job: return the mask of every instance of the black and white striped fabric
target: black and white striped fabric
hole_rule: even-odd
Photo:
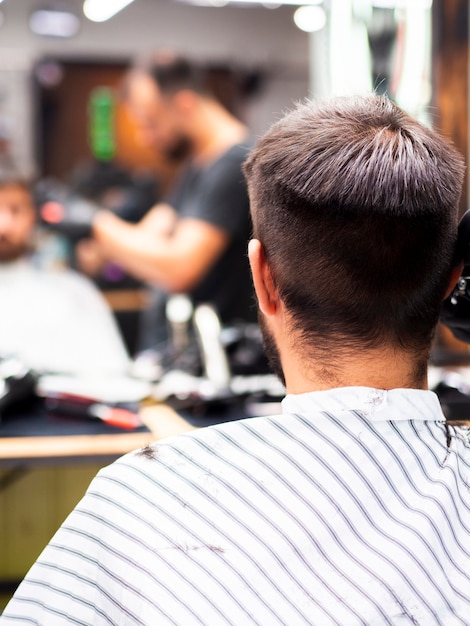
[[[126,456],[100,472],[79,505],[62,526],[21,585],[0,620],[1,626],[22,624],[139,625],[285,625],[352,626],[397,625],[470,625],[470,447],[468,430],[449,428],[449,443],[438,399],[431,391],[345,388],[288,397],[283,401],[283,415],[250,419],[209,428],[173,438]]]

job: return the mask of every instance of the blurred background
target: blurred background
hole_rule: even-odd
[[[17,164],[40,175],[65,177],[93,156],[89,139],[94,116],[89,106],[98,87],[111,88],[111,99],[130,61],[154,49],[169,49],[212,64],[215,82],[226,105],[242,117],[256,135],[262,131],[295,101],[306,96],[371,91],[386,92],[411,113],[429,120],[432,105],[438,105],[438,92],[443,86],[437,63],[443,49],[452,42],[456,48],[465,38],[467,10],[465,2],[420,0],[286,0],[279,2],[208,0],[90,0],[3,0],[0,4],[0,130],[4,149],[10,150]],[[120,106],[115,105],[112,126],[115,157],[123,166],[133,169],[158,169],[154,155],[134,149],[132,131]],[[455,101],[465,94],[465,67],[460,68],[459,93],[452,93]]]
[[[177,171],[139,143],[119,95],[122,78],[132,62],[155,49],[170,49],[209,66],[213,84],[224,105],[246,123],[256,137],[295,102],[307,96],[371,92],[386,93],[413,115],[442,129],[467,156],[467,55],[468,5],[463,0],[288,0],[277,2],[214,0],[3,0],[0,4],[0,157],[10,158],[25,174],[62,180],[76,190],[104,203],[105,191],[137,181],[149,205],[171,187]],[[126,291],[139,286],[112,267],[94,278],[111,300],[131,353],[135,351],[137,331],[135,317],[126,312],[143,305],[141,292],[130,294]],[[44,263],[74,264],[74,250],[69,241],[44,235],[42,245]],[[116,200],[108,193],[108,204]]]
[[[284,0],[280,2],[209,0],[4,0],[0,1],[0,150],[9,152],[18,166],[37,175],[67,177],[92,158],[114,159],[129,170],[154,170],[161,175],[163,186],[168,175],[152,154],[136,148],[132,130],[122,107],[112,99],[130,62],[154,49],[168,49],[212,65],[214,82],[218,85],[221,99],[249,125],[255,135],[260,133],[295,101],[304,97],[372,91],[386,92],[410,113],[439,126],[455,138],[461,150],[466,147],[466,118],[456,113],[466,110],[468,5],[462,0]],[[110,139],[109,154],[97,154],[90,141],[100,104],[97,88],[109,88],[100,105],[108,98]]]

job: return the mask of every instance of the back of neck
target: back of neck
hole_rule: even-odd
[[[330,356],[318,355],[313,359],[311,354],[306,358],[293,358],[290,363],[282,361],[286,379],[286,386],[288,393],[297,393],[351,386],[363,386],[381,389],[406,388],[427,389],[427,355],[419,357],[390,348],[381,348],[357,353],[340,352],[335,354],[334,359]]]

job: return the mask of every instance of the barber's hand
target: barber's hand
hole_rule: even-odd
[[[91,277],[96,277],[101,273],[106,263],[106,259],[102,252],[101,247],[97,241],[93,239],[82,239],[75,245],[75,253],[78,269]]]

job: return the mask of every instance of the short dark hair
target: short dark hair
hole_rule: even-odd
[[[121,87],[121,93],[124,99],[128,96],[129,87],[135,75],[146,75],[153,79],[162,94],[169,97],[181,90],[187,89],[219,103],[230,113],[239,117],[238,107],[239,103],[259,90],[262,81],[259,72],[253,70],[249,71],[231,63],[190,59],[167,51],[155,53],[144,59],[138,60],[126,75]]]
[[[26,176],[15,166],[8,162],[3,164],[0,160],[0,188],[11,187],[13,186],[22,188],[26,191],[31,192],[33,183],[32,179]]]
[[[165,95],[172,95],[182,89],[189,89],[198,93],[203,94],[207,94],[207,84],[205,68],[200,64],[180,56],[169,53],[160,52],[155,54],[145,61],[138,65],[136,69],[144,72],[151,76],[157,84],[161,92]]]
[[[305,344],[326,353],[332,348],[393,346],[427,355],[450,276],[457,229],[458,207],[464,172],[463,160],[456,150],[434,132],[412,118],[387,98],[373,95],[361,97],[344,97],[302,104],[272,127],[255,147],[244,167],[249,189],[255,237],[261,241],[277,288]]]
[[[8,159],[0,161],[0,190],[4,190],[8,188],[18,188],[27,193],[31,202],[31,206],[34,212],[37,213],[38,209],[35,185],[35,180],[31,175],[27,175],[20,170],[17,166]]]

